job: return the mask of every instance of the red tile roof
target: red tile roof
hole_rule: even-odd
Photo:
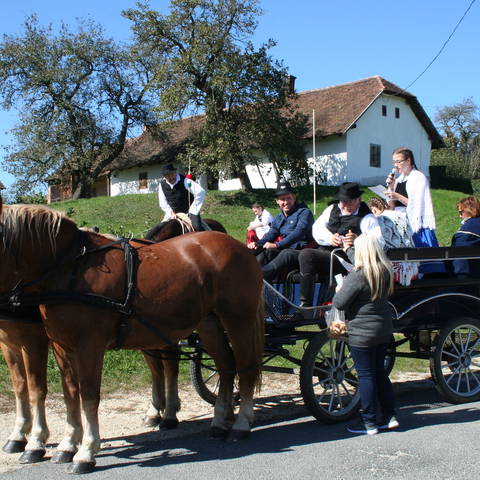
[[[310,120],[310,128],[305,137],[312,138],[312,110],[315,110],[316,136],[323,137],[338,134],[345,134],[362,115],[377,97],[382,94],[398,96],[405,100],[427,132],[432,143],[432,148],[439,148],[444,146],[442,138],[415,96],[379,76],[374,76],[368,78],[335,86],[306,91],[298,93],[295,102],[301,112],[309,116]],[[123,152],[109,169],[115,170],[151,164],[171,162],[182,147],[190,132],[201,124],[204,120],[203,114],[176,121],[168,131],[167,137],[164,133],[157,136],[155,127],[146,130],[138,137],[129,140]]]

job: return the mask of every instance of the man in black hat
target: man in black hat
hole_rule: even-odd
[[[314,220],[313,214],[304,203],[297,203],[296,195],[289,182],[281,181],[275,193],[276,202],[282,212],[274,218],[269,231],[259,241],[248,244],[248,248],[260,251],[256,258],[261,263],[264,278],[268,281],[272,281],[280,271],[298,268],[298,258],[299,250],[312,242],[311,230]]]
[[[164,167],[162,172],[164,177],[159,183],[158,194],[160,208],[165,212],[164,221],[175,218],[177,213],[183,213],[188,214],[196,231],[203,231],[200,215],[200,210],[203,204],[205,197],[205,190],[196,182],[191,179],[179,174],[176,167],[171,164],[169,164]]]
[[[334,257],[333,272],[346,274],[348,263],[353,263],[353,243],[356,237],[361,233],[369,232],[376,236],[380,243],[383,244],[380,226],[377,219],[372,213],[369,208],[361,199],[362,191],[356,182],[344,182],[328,206],[317,219],[312,228],[313,237],[320,247],[313,249],[309,248],[301,251],[298,258],[300,269],[300,305],[304,307],[312,307],[314,288],[315,274],[325,278],[329,275],[331,251],[336,248],[343,248],[344,252],[339,252],[346,264]]]

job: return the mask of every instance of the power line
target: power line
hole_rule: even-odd
[[[405,90],[408,90],[430,67],[440,55],[450,40],[461,23],[475,2],[477,0],[472,0],[470,4],[464,13],[447,39],[444,43],[439,51],[436,55],[422,72],[406,87],[405,86]]]

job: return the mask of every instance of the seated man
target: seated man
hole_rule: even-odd
[[[164,167],[163,171],[164,179],[160,181],[158,189],[158,195],[160,208],[164,211],[165,215],[163,221],[176,218],[176,213],[183,213],[188,214],[193,226],[196,231],[203,231],[200,215],[200,210],[203,204],[205,197],[205,190],[196,182],[177,173],[177,168],[170,164]]]
[[[332,250],[338,248],[344,249],[338,254],[343,258],[343,262],[353,263],[353,242],[360,233],[369,232],[373,233],[383,247],[383,241],[379,224],[376,218],[365,203],[361,199],[362,192],[358,183],[350,182],[343,182],[332,200],[331,204],[327,207],[315,222],[312,229],[314,240],[319,244],[318,248],[306,248],[299,253],[298,260],[300,268],[300,307],[312,307],[315,277],[316,273],[323,277],[328,277],[330,270],[330,259]],[[334,256],[333,274],[341,273],[346,275],[347,271],[339,259]]]
[[[304,203],[297,203],[296,194],[288,182],[280,182],[275,193],[276,202],[281,211],[274,219],[269,230],[260,241],[248,243],[248,248],[255,250],[257,255],[257,259],[262,266],[264,279],[270,282],[275,278],[279,272],[285,269],[292,269],[297,267],[299,250],[312,242],[311,230],[314,220],[313,214]]]

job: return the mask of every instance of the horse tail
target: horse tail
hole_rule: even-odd
[[[254,348],[254,356],[257,360],[257,363],[255,375],[255,392],[260,393],[262,382],[262,361],[265,345],[265,329],[264,306],[264,301],[263,282],[262,284],[261,293],[258,300],[254,330],[253,340]]]

